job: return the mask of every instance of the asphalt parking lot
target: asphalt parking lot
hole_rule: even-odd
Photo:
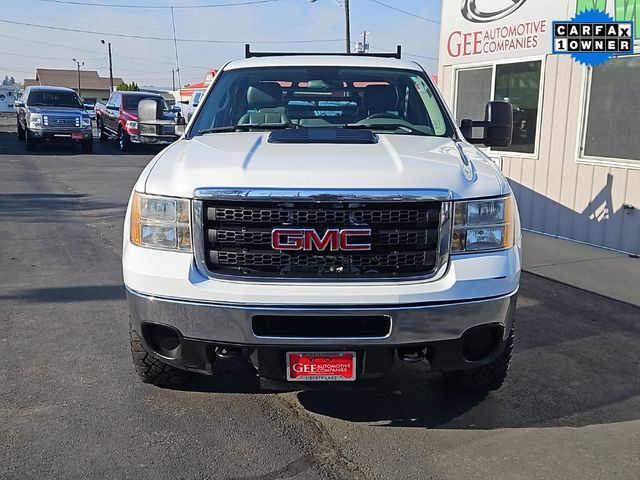
[[[241,363],[221,363],[217,375],[179,391],[140,384],[132,370],[128,342],[128,318],[120,267],[122,219],[132,185],[152,155],[143,151],[121,156],[114,142],[97,143],[93,155],[83,155],[75,147],[26,154],[14,134],[0,134],[0,479],[86,478],[137,478],[274,480],[279,479],[536,479],[541,478],[582,479],[638,478],[640,460],[640,309],[524,273],[518,310],[515,358],[509,380],[501,390],[484,397],[446,393],[437,374],[428,375],[422,365],[397,364],[375,392],[318,392],[267,393],[259,391],[251,372]]]

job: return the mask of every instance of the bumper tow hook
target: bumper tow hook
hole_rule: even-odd
[[[409,363],[418,363],[425,360],[427,352],[427,348],[416,347],[414,348],[404,348],[398,350],[398,357],[403,361]]]
[[[219,346],[215,348],[215,354],[217,358],[225,360],[237,358],[241,357],[243,352],[242,348],[236,348]]]

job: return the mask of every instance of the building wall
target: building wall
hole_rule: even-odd
[[[509,179],[517,198],[524,228],[632,253],[640,253],[640,164],[636,168],[620,167],[613,162],[606,166],[578,159],[582,120],[585,102],[583,95],[587,79],[587,70],[568,56],[547,55],[545,65],[538,153],[537,157],[501,155],[502,170]],[[445,66],[441,71],[444,97],[453,105],[455,83],[453,66]],[[636,210],[626,213],[623,204],[635,205]],[[635,126],[630,126],[629,135],[637,134]]]
[[[109,98],[109,90],[96,90],[86,89],[82,88],[81,90],[82,98],[87,101],[95,101],[100,99],[105,100]],[[77,92],[77,88],[73,89]]]

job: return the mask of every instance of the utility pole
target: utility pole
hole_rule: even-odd
[[[175,69],[172,69],[172,91],[175,91]]]
[[[78,95],[81,99],[82,98],[81,91],[80,69],[81,65],[84,66],[84,62],[81,62],[74,58],[72,59],[77,65],[77,79],[78,91]]]
[[[346,39],[346,52],[347,54],[351,53],[351,44],[350,21],[350,7],[349,0],[344,0],[345,17]]]
[[[334,0],[335,3],[343,7],[345,11],[345,44],[346,42],[345,48],[347,54],[351,53],[351,44],[350,21],[350,5],[349,0],[342,0],[342,5],[339,0]],[[318,0],[309,0],[310,3],[314,3]]]
[[[112,63],[112,57],[111,42],[108,42],[108,49],[109,63],[110,83],[111,92],[115,91],[114,90],[113,74]],[[103,45],[107,43],[105,41],[104,39],[100,41]]]
[[[366,54],[367,53],[369,52],[369,46],[367,42],[367,35],[371,33],[364,30],[363,33],[363,50],[362,52]]]
[[[178,77],[178,88],[180,89],[179,96],[181,101],[182,99],[181,89],[182,85],[180,73],[180,67],[178,51],[178,46],[176,34],[175,18],[174,13],[174,7],[170,7],[172,24],[173,36],[175,55],[176,67],[175,71]]]

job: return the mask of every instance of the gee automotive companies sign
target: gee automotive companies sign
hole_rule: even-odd
[[[440,49],[441,65],[449,65],[562,53],[572,54],[581,63],[593,65],[601,63],[614,55],[633,53],[633,42],[640,40],[640,0],[447,0],[442,2],[442,31]],[[576,23],[590,25],[596,29],[592,32],[582,29],[578,32],[569,29],[565,31],[563,24]],[[602,23],[609,23],[605,32],[600,31]],[[617,31],[613,32],[611,23],[615,24]]]
[[[561,0],[448,0],[443,2],[442,25],[446,32],[441,45],[441,58],[444,64],[469,63],[475,61],[491,60],[519,56],[518,57],[546,54],[550,53],[552,41],[551,23],[553,19],[567,18],[569,7],[568,2]]]

